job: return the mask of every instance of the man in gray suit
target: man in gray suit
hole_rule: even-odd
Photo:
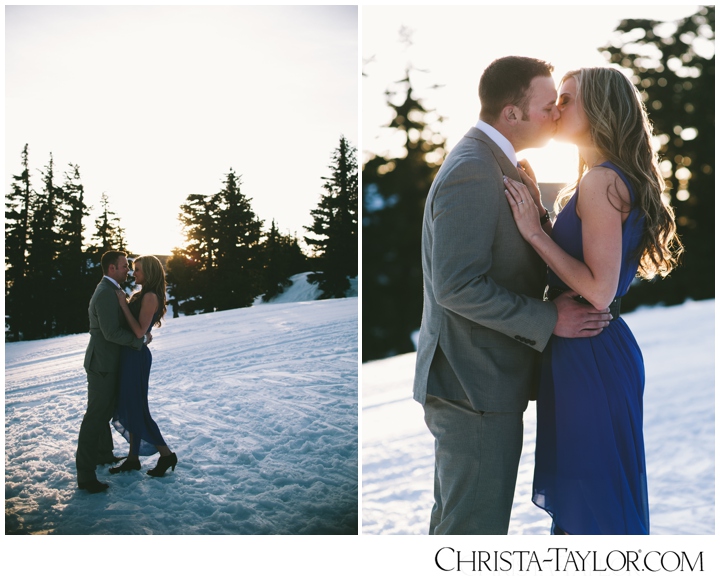
[[[566,293],[552,302],[542,302],[547,267],[520,235],[504,194],[503,175],[520,180],[515,152],[545,145],[553,135],[559,118],[551,64],[525,57],[504,57],[493,62],[482,75],[479,89],[481,104],[480,122],[467,133],[449,155],[436,176],[426,201],[422,241],[422,260],[424,279],[424,304],[414,383],[414,398],[424,406],[426,424],[435,438],[435,502],[431,515],[430,534],[507,534],[523,438],[522,415],[537,389],[540,355],[552,334],[568,337],[594,336],[609,324],[610,314],[576,302]],[[546,222],[550,216],[540,207],[541,221]]]
[[[150,334],[138,339],[128,328],[115,291],[127,280],[129,266],[126,254],[116,251],[108,251],[102,256],[101,261],[104,276],[96,288],[89,305],[90,339],[85,356],[84,365],[88,380],[88,398],[87,409],[81,425],[76,454],[76,463],[78,487],[92,493],[100,492],[108,488],[108,484],[98,481],[95,472],[96,465],[114,463],[120,459],[113,455],[113,442],[109,423],[113,415],[117,396],[121,345],[129,346],[138,350],[152,339]]]

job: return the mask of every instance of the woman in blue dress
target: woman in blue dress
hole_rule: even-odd
[[[146,344],[140,351],[122,346],[118,402],[112,424],[130,444],[129,454],[122,465],[109,469],[111,473],[127,472],[141,469],[139,455],[148,456],[159,451],[161,455],[155,468],[146,472],[151,476],[162,477],[170,466],[174,470],[177,463],[177,456],[167,446],[149,411],[148,400],[148,389],[152,355]],[[131,296],[128,303],[124,291],[118,290],[118,300],[131,330],[140,338],[147,334],[153,326],[159,327],[166,310],[165,275],[161,262],[155,256],[142,256],[134,260],[135,281],[142,289]]]
[[[576,183],[559,195],[555,209],[561,209],[554,224],[540,225],[539,215],[544,214],[537,187],[527,176],[522,176],[527,185],[506,179],[506,195],[521,234],[548,264],[549,299],[569,289],[579,295],[576,299],[601,309],[610,306],[613,321],[600,335],[590,338],[567,339],[553,336],[544,353],[537,403],[537,425],[533,502],[553,517],[553,534],[649,534],[649,514],[642,424],[644,377],[643,357],[632,333],[619,314],[619,298],[626,293],[635,275],[647,278],[667,275],[675,266],[682,249],[677,238],[673,211],[661,197],[666,186],[651,144],[652,129],[638,91],[621,72],[608,68],[592,68],[569,72],[562,80],[557,104],[561,114],[555,138],[576,144],[579,152],[579,176]]]

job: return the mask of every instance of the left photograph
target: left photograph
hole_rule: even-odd
[[[5,6],[5,534],[357,535],[358,523],[358,6]]]

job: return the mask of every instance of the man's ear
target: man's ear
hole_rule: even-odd
[[[509,104],[504,107],[501,113],[501,115],[506,122],[511,125],[517,124],[522,118],[519,108],[514,105]]]

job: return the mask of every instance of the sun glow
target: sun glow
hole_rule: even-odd
[[[565,72],[582,67],[607,66],[607,62],[598,49],[610,43],[616,26],[622,18],[651,18],[655,20],[674,20],[694,13],[697,6],[414,6],[411,11],[407,7],[363,6],[363,151],[365,160],[373,153],[393,152],[396,147],[396,133],[383,128],[389,121],[386,91],[397,89],[396,83],[409,70],[415,98],[420,98],[425,108],[444,118],[433,127],[447,139],[447,146],[450,150],[478,119],[479,105],[477,86],[481,73],[494,59],[508,55],[532,56],[552,63],[555,67],[553,75],[557,86]],[[522,151],[518,156],[529,161],[540,182],[569,183],[577,177],[577,149],[572,145],[551,141],[545,148]]]

